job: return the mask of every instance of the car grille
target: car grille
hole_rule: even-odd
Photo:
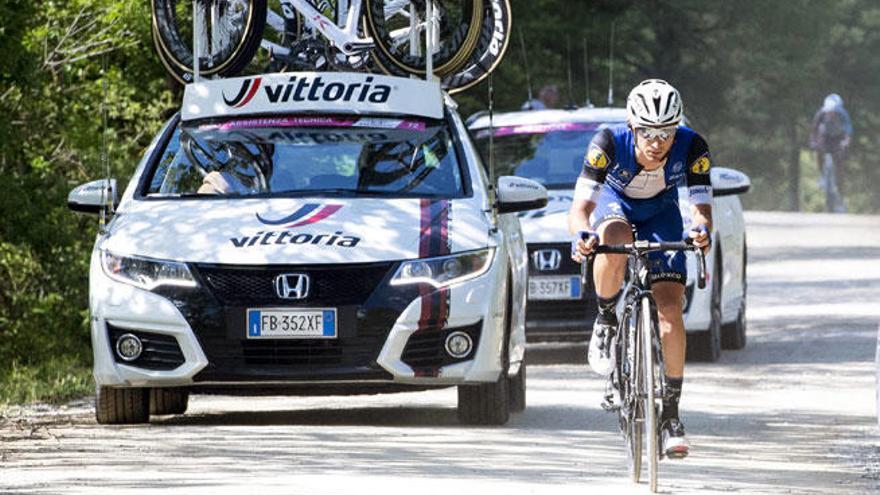
[[[371,263],[366,264],[339,266],[280,266],[274,265],[270,267],[202,265],[196,265],[195,269],[203,278],[212,294],[223,304],[241,306],[285,303],[316,303],[337,305],[362,304],[393,267],[394,263]],[[311,281],[310,294],[303,301],[292,301],[280,298],[275,291],[275,279],[279,275],[289,273],[301,273],[309,275]]]
[[[115,361],[122,364],[153,370],[172,370],[183,364],[185,360],[177,340],[174,336],[116,327],[108,324],[107,326],[109,341],[112,348]],[[116,340],[123,335],[130,333],[139,338],[143,346],[142,354],[135,361],[125,361],[115,352]]]

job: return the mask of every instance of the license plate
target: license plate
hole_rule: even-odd
[[[572,276],[541,276],[529,278],[528,297],[529,300],[550,300],[581,299],[581,292],[580,276],[574,275]]]
[[[337,338],[336,309],[315,308],[301,309],[279,309],[263,308],[261,309],[248,309],[247,314],[248,327],[247,334],[247,339],[288,339],[311,338],[328,338],[332,339]]]

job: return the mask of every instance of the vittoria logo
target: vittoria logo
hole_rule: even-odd
[[[332,204],[325,205],[310,203],[302,206],[289,216],[276,220],[272,220],[264,218],[257,212],[256,217],[262,223],[268,225],[276,225],[289,224],[286,228],[291,228],[298,227],[318,222],[329,217],[342,208],[342,205]]]
[[[243,107],[249,103],[256,94],[260,86],[262,79],[260,76],[253,79],[249,78],[244,80],[238,94],[232,100],[228,99],[225,93],[223,93],[224,102],[230,107],[239,108]]]
[[[362,82],[344,82],[338,81],[327,83],[319,76],[315,77],[305,76],[291,76],[287,83],[262,85],[262,88],[269,103],[280,103],[309,101],[314,102],[357,102],[386,103],[390,98],[392,87],[385,84],[374,84],[373,76],[366,76]],[[262,83],[261,77],[245,79],[235,98],[229,99],[224,92],[223,99],[227,105],[234,108],[242,108],[250,102],[258,92]]]
[[[336,231],[331,234],[294,233],[287,230],[270,230],[258,232],[254,235],[231,238],[230,242],[237,248],[259,246],[293,244],[306,244],[326,246],[355,247],[362,239],[358,237],[345,235],[343,231]],[[322,205],[315,203],[310,203],[302,206],[291,214],[279,219],[268,219],[257,213],[256,217],[262,224],[276,226],[285,225],[286,229],[295,228],[317,223],[329,217],[341,209],[343,205],[333,204]]]

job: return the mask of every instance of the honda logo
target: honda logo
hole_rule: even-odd
[[[275,277],[275,287],[278,297],[284,299],[301,300],[308,297],[310,285],[310,279],[308,275],[304,274],[283,274]]]
[[[540,271],[554,271],[559,269],[562,258],[560,251],[555,249],[546,249],[544,250],[538,250],[533,253],[532,258],[534,267]]]

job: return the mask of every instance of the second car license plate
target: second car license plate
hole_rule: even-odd
[[[573,275],[571,276],[538,276],[529,278],[528,295],[528,300],[550,300],[581,299],[581,292],[580,276]]]
[[[248,309],[247,314],[248,329],[247,334],[248,339],[270,338],[275,339],[319,338],[337,338],[336,309],[315,308],[301,309],[279,308],[263,308],[261,309]]]

